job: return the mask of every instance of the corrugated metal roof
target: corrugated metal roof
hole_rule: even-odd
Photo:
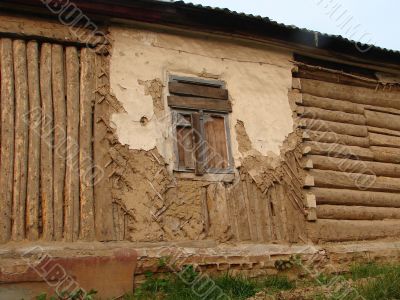
[[[278,26],[282,28],[293,29],[303,33],[313,33],[319,36],[337,39],[338,41],[351,43],[355,44],[359,43],[362,48],[368,48],[389,53],[394,54],[400,55],[400,51],[377,46],[370,44],[364,44],[344,37],[340,35],[335,35],[323,33],[316,31],[298,27],[294,25],[288,25],[283,23],[277,22],[267,17],[263,17],[259,15],[248,14],[241,12],[234,11],[227,8],[214,7],[208,6],[204,6],[200,4],[195,4],[190,2],[180,1],[168,1],[157,0],[160,2],[168,2],[175,6],[192,7],[194,8],[217,12],[224,12],[224,13],[236,16],[240,16],[247,19],[261,20],[267,24],[270,24]]]

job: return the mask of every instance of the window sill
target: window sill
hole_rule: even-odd
[[[174,170],[174,176],[179,179],[186,179],[199,181],[218,182],[232,183],[235,179],[235,174],[233,173],[227,173],[223,174],[219,173],[220,174],[211,173],[207,173],[203,175],[199,176],[191,172],[183,171],[178,171]]]

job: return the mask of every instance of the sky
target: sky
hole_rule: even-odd
[[[400,0],[296,0],[189,0],[184,1],[214,7],[228,8],[235,11],[267,17],[275,21],[286,24],[330,34],[341,35],[350,39],[386,48],[400,51]]]

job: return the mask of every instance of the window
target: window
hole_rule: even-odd
[[[223,82],[183,77],[174,77],[170,77],[168,104],[173,109],[173,125],[175,133],[175,146],[176,160],[175,169],[179,171],[194,172],[198,175],[206,173],[229,173],[233,172],[232,156],[231,154],[228,115],[232,110],[230,101],[228,99],[228,92],[224,87]]]

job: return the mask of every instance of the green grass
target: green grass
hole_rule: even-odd
[[[372,262],[369,263],[359,264],[351,266],[350,272],[343,277],[342,286],[335,286],[336,290],[331,293],[317,294],[313,299],[322,300],[332,300],[336,299],[351,300],[357,299],[374,300],[387,300],[400,299],[400,265],[388,264],[379,264]]]
[[[371,264],[366,266],[357,267],[354,274],[360,278],[373,277],[368,283],[359,285],[357,288],[358,292],[367,300],[396,299],[400,299],[400,266],[396,265],[381,265]]]
[[[326,274],[321,274],[316,278],[304,277],[293,282],[285,276],[268,276],[261,279],[251,279],[240,275],[234,276],[229,273],[212,278],[207,275],[197,272],[194,267],[188,266],[179,274],[168,273],[163,278],[155,277],[153,273],[147,273],[145,281],[137,287],[134,294],[125,295],[124,300],[221,300],[229,299],[236,300],[245,300],[261,291],[272,296],[282,291],[289,291],[290,296],[308,294],[306,299],[329,300],[352,300],[356,299],[375,300],[387,300],[400,299],[400,264],[380,264],[372,262],[353,265],[348,273],[342,275]],[[50,298],[43,295],[36,298],[40,300],[51,299],[60,300],[56,297]],[[94,290],[85,300],[96,299]],[[66,299],[82,299],[78,294]]]
[[[258,292],[262,290],[272,293],[283,290],[288,290],[295,287],[294,283],[290,281],[287,277],[281,276],[272,276],[261,279],[251,279],[241,276],[233,276],[228,273],[217,277],[212,278],[198,273],[190,266],[184,273],[185,275],[180,277],[176,274],[171,274],[164,278],[155,278],[153,274],[149,273],[144,283],[137,288],[135,294],[128,297],[124,300],[145,300],[149,299],[182,300],[196,300],[205,299],[209,300],[222,299],[243,300],[253,296]],[[222,297],[223,294],[227,297]]]

